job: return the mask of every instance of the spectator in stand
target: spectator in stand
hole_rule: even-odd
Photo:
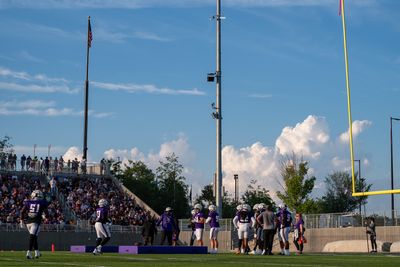
[[[54,171],[57,172],[58,171],[58,167],[59,161],[57,157],[55,157],[54,162]]]
[[[32,160],[29,154],[28,157],[26,159],[26,169],[27,171],[31,170],[31,164]]]
[[[50,187],[50,191],[51,197],[55,198],[57,194],[57,182],[54,176],[53,176],[51,180],[49,181]]]
[[[47,175],[49,173],[50,165],[50,161],[48,157],[46,157],[44,161],[44,170]]]
[[[21,170],[25,170],[26,158],[27,157],[23,154],[20,161],[21,166]]]
[[[62,156],[60,156],[58,163],[58,168],[60,169],[58,169],[61,173],[63,171],[64,165],[64,160]]]
[[[105,170],[105,160],[103,157],[100,162],[100,175],[103,175]]]

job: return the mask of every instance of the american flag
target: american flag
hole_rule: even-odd
[[[91,47],[92,39],[93,35],[92,37],[92,33],[90,20],[89,18],[88,25],[88,47]]]

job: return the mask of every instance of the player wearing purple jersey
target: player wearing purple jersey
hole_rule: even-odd
[[[97,237],[96,242],[96,246],[93,252],[94,255],[98,255],[102,253],[102,247],[109,241],[111,237],[111,233],[109,227],[110,221],[108,215],[109,210],[108,207],[108,201],[105,199],[100,199],[98,203],[98,207],[96,210],[96,217],[95,228]]]
[[[38,258],[42,255],[38,249],[38,236],[40,229],[40,225],[42,220],[42,216],[43,212],[47,215],[47,210],[48,202],[44,198],[43,193],[39,190],[34,190],[31,195],[31,199],[25,201],[22,209],[20,215],[20,221],[21,227],[24,227],[24,219],[26,223],[26,227],[29,232],[30,236],[29,243],[29,248],[26,255],[27,259],[33,259],[31,251],[35,250],[35,258]]]
[[[280,243],[281,251],[280,255],[290,255],[289,248],[289,234],[291,227],[292,222],[292,218],[291,213],[287,210],[287,206],[284,204],[280,204],[278,213],[276,215],[278,218],[280,225],[278,229],[278,236]]]
[[[166,207],[166,208],[163,214],[162,214],[157,222],[157,226],[161,225],[162,229],[161,244],[162,246],[164,243],[166,238],[167,238],[168,244],[170,247],[172,244],[172,236],[175,229],[176,229],[175,220],[172,211],[174,210],[170,207]]]
[[[201,210],[202,210],[202,205],[200,204],[195,204],[194,207],[195,213],[193,221],[195,224],[195,234],[197,242],[198,245],[203,246],[203,236],[205,220],[205,217]]]
[[[218,242],[219,222],[219,215],[216,211],[216,206],[214,205],[209,205],[209,213],[206,221],[204,222],[210,224],[210,233],[211,249],[210,253],[215,254],[213,253],[217,253],[218,249]]]

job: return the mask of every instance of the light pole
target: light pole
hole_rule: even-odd
[[[36,155],[36,150],[37,144],[34,144],[33,147],[33,157],[37,156]]]
[[[237,203],[239,199],[238,192],[239,194],[238,190],[239,192],[238,187],[238,174],[234,174],[234,199],[236,203]]]
[[[393,164],[393,139],[392,128],[393,120],[398,121],[400,121],[400,119],[398,118],[390,117],[390,142],[391,160],[391,190],[394,190],[394,183]],[[394,194],[391,194],[391,198],[392,222],[394,225],[394,216],[395,218],[394,209]]]
[[[212,117],[216,120],[216,186],[215,184],[216,192],[215,191],[217,211],[222,218],[222,154],[222,118],[221,95],[221,84],[222,80],[221,67],[221,20],[225,18],[221,16],[221,0],[216,0],[217,11],[215,15],[211,18],[216,20],[216,73],[208,73],[207,78],[207,82],[214,82],[214,78],[216,81],[216,103],[211,106],[216,110],[212,113]]]

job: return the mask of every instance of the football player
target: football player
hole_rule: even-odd
[[[239,249],[241,253],[248,254],[249,250],[248,243],[249,229],[255,226],[255,220],[253,216],[251,214],[251,207],[247,204],[243,204],[242,207],[241,211],[234,217],[233,222],[233,223],[235,227],[238,231],[238,236],[239,242],[242,246],[241,251],[239,246]],[[239,251],[236,253],[239,254]]]
[[[95,228],[97,237],[96,242],[96,246],[93,252],[94,255],[100,255],[102,252],[102,247],[109,241],[111,237],[111,233],[109,227],[111,223],[108,216],[109,211],[108,206],[108,200],[101,198],[98,203],[98,208],[96,209],[96,213]]]
[[[287,206],[284,204],[280,204],[278,213],[276,215],[278,218],[280,225],[278,229],[278,236],[280,243],[281,251],[280,255],[290,255],[289,248],[289,234],[291,227],[292,222],[292,218],[291,213],[287,210]]]
[[[22,228],[25,228],[24,222],[24,218],[26,223],[26,227],[30,235],[29,242],[29,248],[26,254],[27,259],[33,259],[32,254],[33,249],[34,251],[34,257],[38,258],[42,255],[38,249],[38,235],[40,230],[40,226],[42,219],[42,214],[44,213],[48,216],[47,212],[48,202],[44,198],[42,191],[38,190],[34,190],[31,194],[30,199],[26,200],[20,214],[20,223]]]
[[[195,232],[197,243],[199,246],[203,246],[203,234],[204,230],[205,218],[204,214],[202,212],[202,205],[200,204],[195,204],[194,207],[195,213],[193,222],[195,223]]]
[[[209,205],[208,209],[210,211],[207,218],[206,223],[210,223],[210,233],[211,249],[210,253],[215,254],[213,253],[217,253],[218,249],[218,242],[219,222],[219,215],[217,211],[216,210],[216,206],[214,205]]]

